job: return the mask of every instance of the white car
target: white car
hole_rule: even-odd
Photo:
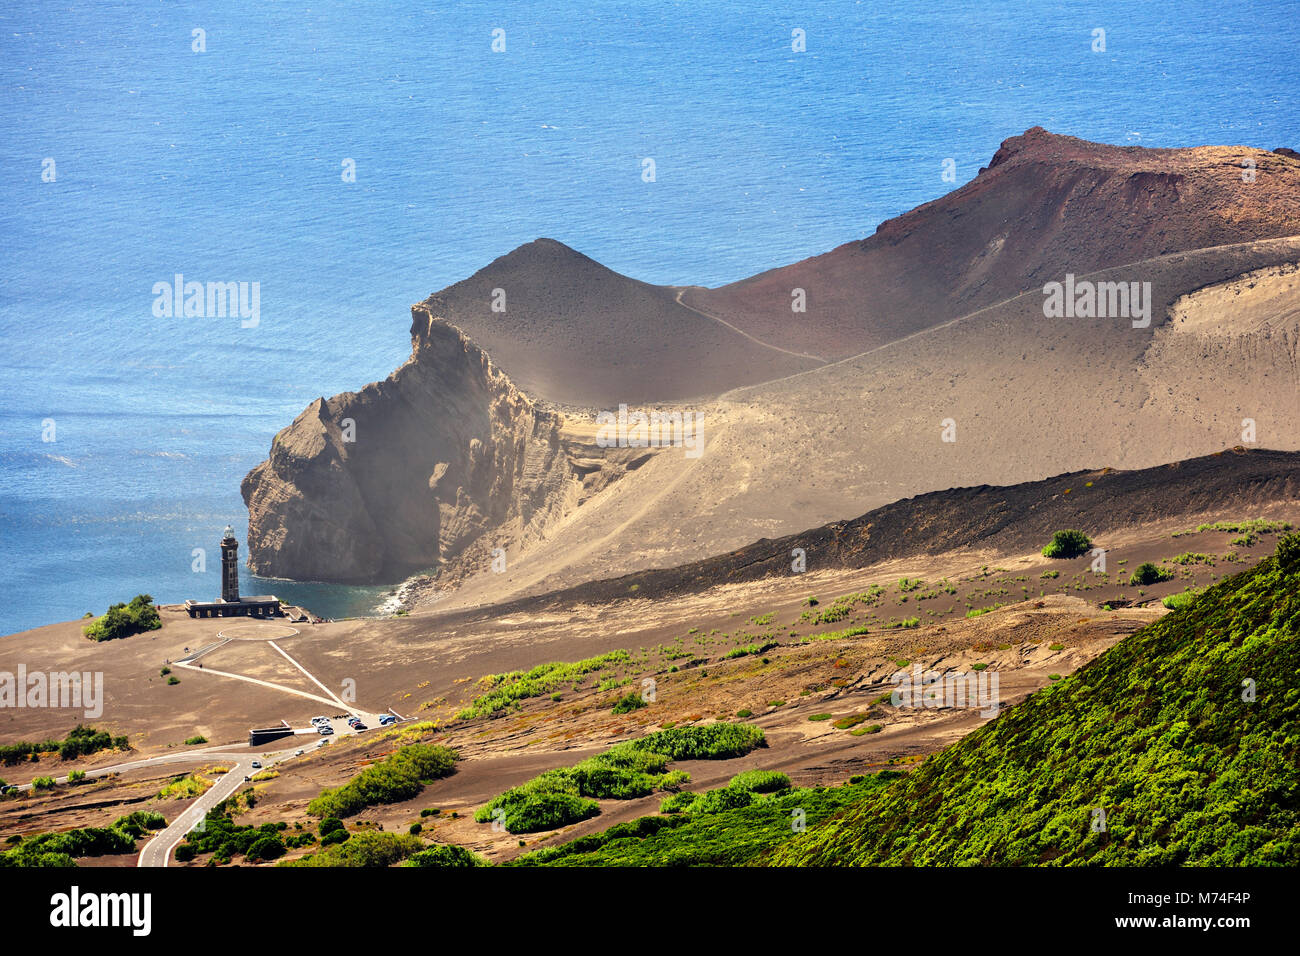
[[[333,734],[334,730],[330,724],[326,723],[317,727],[318,733],[323,736]]]
[[[324,716],[317,716],[312,718],[310,722],[313,727],[318,727],[322,725],[327,724],[330,722],[328,717]]]
[[[302,749],[300,749],[295,752],[295,756],[301,756],[305,754],[305,751]]]
[[[323,747],[331,742],[327,739],[322,739],[318,742],[317,747]]]
[[[261,769],[263,765],[259,760],[253,760],[251,763],[251,767],[254,769]]]

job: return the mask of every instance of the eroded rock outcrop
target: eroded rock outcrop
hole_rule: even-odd
[[[313,403],[274,438],[269,457],[246,476],[240,489],[249,511],[249,567],[261,576],[355,583],[390,581],[464,555],[474,546],[487,553],[536,533],[575,501],[582,488],[559,437],[560,416],[539,406],[515,386],[472,341],[419,305],[412,312],[412,357],[384,381]]]

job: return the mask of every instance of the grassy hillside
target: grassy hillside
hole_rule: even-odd
[[[1136,633],[1064,681],[1042,691],[934,757],[903,780],[775,849],[766,860],[773,865],[1245,865],[1300,864],[1300,534],[1281,539],[1276,555],[1202,593],[1195,602]],[[1105,829],[1095,833],[1096,807],[1105,811]]]
[[[888,771],[858,778],[839,788],[783,789],[770,794],[747,791],[744,801],[729,800],[746,786],[742,780],[700,796],[685,808],[616,825],[603,832],[579,838],[559,846],[540,850],[518,857],[513,866],[740,866],[750,864],[768,850],[798,837],[796,827],[809,827],[862,800],[864,796],[887,786],[897,774]]]

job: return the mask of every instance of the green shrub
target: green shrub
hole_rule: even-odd
[[[881,732],[883,730],[883,726],[879,724],[874,724],[863,727],[860,727],[850,731],[850,735],[855,736],[869,735]]]
[[[646,707],[647,704],[638,691],[631,691],[616,701],[612,707],[612,713],[617,714],[624,714],[640,708]]]
[[[133,852],[137,840],[149,830],[159,829],[166,825],[161,815],[150,811],[137,811],[119,818],[108,828],[95,827],[74,829],[57,833],[41,833],[19,840],[13,848],[0,854],[0,867],[75,867],[75,858]]]
[[[555,829],[587,819],[599,813],[599,805],[593,800],[586,799],[566,793],[543,792],[530,795],[521,801],[505,804],[502,823],[507,831],[513,834],[534,832]]]
[[[1092,546],[1092,541],[1084,532],[1072,529],[1056,531],[1048,545],[1043,548],[1042,555],[1049,558],[1074,558],[1087,552]]]
[[[413,744],[401,748],[384,760],[364,768],[347,783],[335,788],[326,789],[308,805],[308,812],[314,816],[348,817],[369,806],[400,802],[414,797],[423,790],[425,782],[444,777],[451,773],[458,758],[457,752],[446,747],[423,744]]]
[[[195,735],[185,740],[184,744],[188,746],[204,744],[208,742],[207,738],[201,735]]]
[[[1200,592],[1193,589],[1174,594],[1168,595],[1162,599],[1163,606],[1171,610],[1179,610],[1194,603]]]
[[[13,765],[25,759],[35,760],[38,753],[57,751],[62,759],[69,760],[107,749],[129,749],[128,739],[124,736],[113,737],[106,732],[79,724],[62,740],[48,740],[40,742],[20,742],[0,746],[0,761],[7,765]]]
[[[691,805],[689,809],[691,814],[715,813],[747,806],[755,801],[754,793],[746,789],[728,786],[710,791],[699,796]]]
[[[139,594],[128,603],[111,605],[106,614],[83,628],[83,634],[92,640],[99,641],[123,638],[137,633],[162,628],[161,620],[149,594]]]
[[[698,795],[689,791],[682,791],[671,795],[661,802],[659,812],[665,814],[679,813],[688,809],[695,801]]]
[[[286,852],[286,847],[278,835],[267,834],[253,842],[245,854],[246,859],[253,861],[266,861],[277,859]]]
[[[670,759],[724,759],[745,754],[765,741],[762,729],[750,724],[720,723],[695,727],[669,728],[615,746],[572,767],[549,770],[493,798],[475,812],[474,819],[481,823],[499,820],[511,834],[557,828],[598,814],[599,806],[593,799],[629,799],[646,796],[658,789],[673,789],[690,780],[688,775],[680,771],[665,772]]]
[[[728,783],[727,787],[747,790],[753,793],[768,793],[788,789],[790,785],[789,777],[784,773],[776,771],[750,770],[736,775]]]
[[[743,755],[758,747],[766,745],[764,731],[756,725],[740,723],[719,722],[702,726],[680,727],[662,730],[630,742],[624,746],[663,755],[669,760],[698,759],[726,759]]]
[[[519,705],[521,700],[550,694],[571,683],[575,689],[586,675],[613,666],[630,663],[631,658],[627,650],[617,650],[606,654],[572,663],[555,662],[539,665],[528,671],[517,671],[484,677],[479,683],[487,689],[486,693],[474,699],[469,706],[457,715],[462,720],[495,714]]]
[[[1173,577],[1173,574],[1162,569],[1152,562],[1144,562],[1137,567],[1129,579],[1130,586],[1146,586],[1169,580]]]
[[[481,867],[490,865],[487,860],[460,846],[448,844],[434,844],[409,857],[402,865],[408,867],[451,868]]]
[[[835,720],[831,725],[839,729],[848,729],[868,719],[868,715],[864,713],[858,713]]]
[[[411,835],[379,832],[362,832],[354,834],[347,842],[325,848],[318,852],[296,860],[282,862],[280,866],[297,867],[322,867],[375,868],[392,866],[412,856],[423,849],[423,843],[419,838]]]
[[[43,776],[32,779],[31,786],[33,791],[52,789],[55,787],[55,780],[51,777],[47,776]]]

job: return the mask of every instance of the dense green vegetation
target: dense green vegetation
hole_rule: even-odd
[[[719,722],[701,726],[678,727],[659,731],[629,742],[625,746],[664,755],[669,760],[702,759],[726,759],[743,755],[760,746],[766,746],[763,729],[751,724]]]
[[[1179,593],[1166,596],[1162,600],[1162,604],[1167,608],[1173,610],[1179,610],[1189,605],[1194,602],[1200,592],[1193,590],[1188,590]]]
[[[764,742],[763,731],[755,725],[723,723],[663,730],[632,741],[621,743],[572,767],[549,770],[497,796],[475,812],[475,820],[481,823],[497,823],[511,833],[528,833],[559,828],[599,814],[598,799],[631,799],[646,796],[658,790],[674,790],[690,780],[684,772],[666,770],[669,761],[683,759],[720,759],[743,755]]]
[[[42,833],[22,839],[12,848],[0,853],[0,867],[62,867],[75,866],[75,858],[132,852],[138,839],[148,831],[164,828],[167,823],[161,814],[147,811],[137,811],[119,818],[108,828],[93,827],[82,828],[56,833]]]
[[[99,641],[122,638],[138,633],[161,628],[162,623],[158,613],[152,602],[152,597],[147,594],[139,594],[126,604],[113,604],[104,615],[83,628],[83,634],[92,640]]]
[[[1151,562],[1144,562],[1135,569],[1129,580],[1130,586],[1147,586],[1172,579],[1173,575]]]
[[[486,693],[474,699],[469,706],[457,715],[460,719],[469,719],[496,714],[519,705],[522,700],[551,694],[564,686],[578,683],[590,673],[632,662],[627,650],[617,650],[599,656],[571,663],[557,662],[543,664],[526,671],[516,671],[484,677],[479,683],[486,689]]]
[[[668,758],[661,754],[642,751],[621,743],[572,767],[549,770],[495,797],[474,814],[479,823],[498,822],[510,833],[525,833],[558,828],[599,814],[599,806],[594,799],[630,799],[680,784],[684,775],[666,773]]]
[[[418,795],[426,784],[451,773],[458,758],[457,752],[446,747],[424,744],[412,744],[399,749],[384,760],[363,769],[346,784],[325,790],[308,805],[308,813],[321,817],[348,817],[367,807],[404,801]]]
[[[809,838],[803,827],[812,827],[890,783],[899,774],[890,772],[856,779],[842,787],[784,790],[766,797],[727,786],[687,801],[689,813],[643,817],[564,844],[527,853],[508,864],[522,866],[738,866],[756,862],[763,854],[783,844],[799,842]]]
[[[354,834],[345,842],[330,846],[296,860],[281,862],[279,866],[294,867],[387,867],[407,859],[420,852],[425,846],[418,836],[380,832],[361,832]]]
[[[1091,540],[1084,532],[1072,529],[1056,531],[1048,545],[1043,548],[1042,555],[1049,558],[1074,558],[1087,552],[1092,546]]]
[[[760,770],[749,770],[736,775],[729,781],[728,786],[745,790],[756,793],[766,793],[790,788],[790,778],[784,773],[776,771]]]
[[[1281,539],[1276,555],[1198,595],[1190,604],[1133,634],[1069,677],[1037,693],[927,761],[903,781],[772,853],[775,864],[954,865],[1300,865],[1300,685],[1300,535]]]
[[[458,868],[488,866],[488,861],[461,846],[446,844],[433,844],[427,848],[413,854],[401,865],[410,867]]]
[[[232,819],[230,800],[219,803],[205,815],[203,822],[188,833],[185,841],[176,847],[174,854],[176,861],[185,862],[202,853],[211,853],[213,862],[220,864],[230,863],[236,855],[243,855],[250,863],[275,859],[284,854],[286,847],[281,834],[286,828],[286,823],[267,823],[256,827],[236,824]]]
[[[62,759],[69,760],[107,749],[130,749],[127,736],[113,736],[106,732],[79,724],[62,740],[49,740],[41,742],[20,742],[12,744],[0,745],[0,761],[7,765],[12,765],[38,754],[57,751]]]
[[[627,694],[615,701],[611,709],[613,714],[625,714],[648,705],[640,693],[636,691],[630,691]]]

